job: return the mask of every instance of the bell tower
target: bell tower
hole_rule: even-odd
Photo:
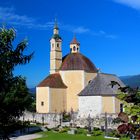
[[[62,45],[62,40],[60,36],[59,35],[59,30],[57,22],[55,20],[55,22],[53,30],[53,35],[50,41],[50,74],[52,74],[59,71],[60,67],[62,63],[62,47],[61,49]]]
[[[75,36],[74,37],[70,44],[70,52],[72,53],[76,53],[80,52],[80,44],[77,40]]]

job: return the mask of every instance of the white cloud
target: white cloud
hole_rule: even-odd
[[[39,22],[35,19],[31,17],[29,17],[25,15],[20,15],[16,13],[14,8],[13,7],[7,8],[9,7],[0,7],[0,22],[3,23],[4,23],[15,26],[23,26],[29,28],[39,29],[46,30],[53,27],[54,23],[55,22],[51,22],[41,23],[43,24],[39,23],[37,23]],[[75,33],[80,34],[89,32],[89,29],[82,26],[78,26],[78,27],[71,25],[67,25],[59,23],[61,29]]]
[[[123,4],[135,9],[140,10],[140,0],[114,0],[115,2]]]
[[[116,39],[118,37],[116,35],[112,34],[110,34],[102,30],[97,31],[96,32],[94,31],[90,31],[90,34],[94,36],[106,38],[111,39]]]
[[[81,34],[85,33],[93,36],[106,38],[111,39],[115,39],[118,37],[116,35],[112,34],[110,34],[102,30],[96,31],[94,31],[88,28],[81,26],[78,27],[77,25],[77,27],[72,25],[60,24],[60,28],[66,31],[67,31],[71,32],[75,34]]]
[[[25,24],[33,22],[33,19],[26,16],[20,16],[16,14],[15,14],[14,10],[15,12],[14,8],[0,7],[0,20],[4,22],[16,23],[16,24],[20,23],[24,24],[27,23]]]
[[[26,15],[20,15],[16,13],[14,8],[13,7],[7,8],[9,7],[0,7],[0,21],[2,24],[5,23],[11,26],[20,27],[24,27],[33,29],[37,29],[46,30],[52,28],[53,28],[54,22],[39,23],[35,18],[29,17]],[[85,34],[85,33],[95,36],[114,39],[117,37],[115,35],[107,34],[105,31],[101,30],[96,32],[91,30],[92,29],[87,28],[83,26],[76,26],[67,24],[59,23],[58,23],[61,29],[62,30],[63,30],[77,34]]]
[[[53,23],[51,22],[47,22],[43,24],[38,24],[36,20],[37,19],[35,19],[31,17],[29,17],[25,15],[20,15],[15,13],[15,9],[13,7],[7,8],[9,7],[0,7],[0,22],[3,24],[4,23],[14,26],[24,26],[28,28],[34,28],[43,29],[47,29],[53,26]]]
[[[76,28],[72,31],[75,33],[86,33],[90,31],[89,29],[81,26]]]
[[[106,38],[112,39],[116,39],[118,37],[116,35],[108,34],[110,35],[106,35]]]
[[[60,28],[66,31],[72,32],[77,34],[81,34],[90,32],[90,29],[87,28],[83,26],[77,26],[66,24],[60,23]]]

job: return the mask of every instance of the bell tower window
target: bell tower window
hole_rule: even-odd
[[[54,48],[54,43],[52,43],[52,48]]]
[[[70,48],[72,48],[71,53],[78,53],[80,49],[78,48],[80,48],[80,44],[76,39],[75,37],[74,37],[70,44]]]
[[[73,51],[77,50],[76,49],[75,45],[73,48]]]
[[[53,33],[52,37],[50,41],[50,74],[52,74],[58,72],[61,66],[62,62],[62,50],[61,46],[62,44],[62,40],[60,36],[59,37],[59,32],[58,32],[59,30],[56,20],[55,23],[53,30]],[[40,103],[41,106],[43,106],[43,103]],[[44,104],[45,106],[45,101]]]

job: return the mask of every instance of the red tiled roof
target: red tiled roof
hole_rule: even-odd
[[[63,70],[83,70],[89,72],[98,72],[97,68],[95,66],[88,58],[83,55],[79,53],[71,53],[63,57],[63,61],[60,69]]]
[[[45,78],[37,87],[44,87],[57,88],[67,88],[67,87],[63,82],[61,77],[59,73],[55,73],[53,74],[52,74]]]
[[[76,37],[74,37],[70,44],[76,44],[80,45],[81,44],[77,41]]]

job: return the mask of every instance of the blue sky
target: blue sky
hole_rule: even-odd
[[[76,34],[76,36],[81,45],[80,48],[80,52],[92,60],[96,66],[96,67],[101,69],[101,72],[118,74],[118,76],[127,75],[131,75],[140,74],[140,7],[140,0],[73,0],[5,0],[0,0],[0,23],[5,24],[9,27],[13,27],[16,29],[17,33],[15,44],[21,41],[22,39],[27,38],[29,43],[28,48],[25,52],[27,54],[33,51],[35,52],[34,56],[30,64],[23,66],[19,66],[14,70],[15,75],[21,75],[26,77],[28,86],[33,87],[35,86],[43,79],[49,74],[49,56],[50,46],[49,41],[52,35],[53,24],[56,16],[58,22],[60,31],[60,35],[63,39],[63,55],[69,53],[69,44],[72,39],[74,34]]]

